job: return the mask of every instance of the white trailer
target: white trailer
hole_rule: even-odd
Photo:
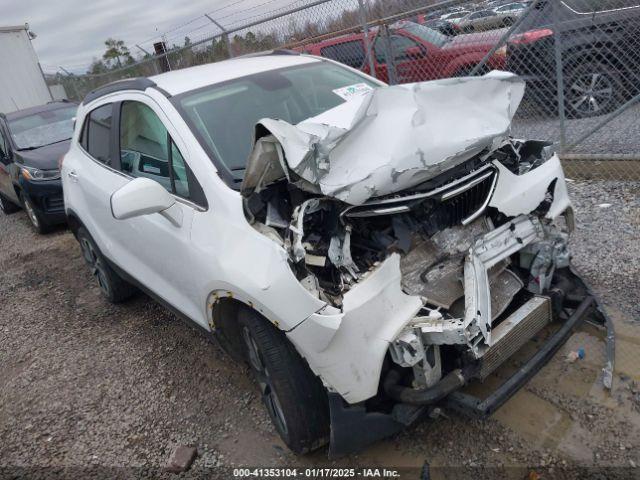
[[[35,51],[31,43],[26,25],[21,26],[14,26],[0,27],[0,113],[7,113],[43,104],[54,100],[47,86]]]

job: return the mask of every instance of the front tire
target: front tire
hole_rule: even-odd
[[[20,196],[21,202],[33,229],[39,234],[44,234],[49,232],[51,228],[37,211],[28,196],[21,192]]]
[[[299,355],[283,333],[253,311],[242,307],[237,315],[244,346],[246,360],[253,372],[260,387],[263,402],[275,427],[282,439],[295,454],[307,453],[329,443],[329,411],[327,393],[319,378],[313,374],[303,358]]]
[[[135,287],[124,280],[112,269],[85,228],[80,226],[77,233],[77,237],[85,261],[89,267],[92,274],[95,277],[102,292],[109,302],[116,304],[124,301],[130,298],[136,291]]]
[[[20,210],[19,206],[16,205],[1,194],[0,195],[0,209],[4,214],[9,215],[16,212]]]

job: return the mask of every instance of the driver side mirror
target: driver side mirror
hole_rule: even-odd
[[[115,192],[111,197],[111,208],[114,218],[120,220],[124,220],[136,217],[158,213],[168,219],[174,226],[179,227],[182,225],[182,209],[177,205],[173,196],[162,186],[158,183],[148,178],[140,177],[132,180],[127,184]]]

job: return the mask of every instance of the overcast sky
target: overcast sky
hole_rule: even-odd
[[[306,3],[306,0],[83,0],[0,0],[0,26],[19,25],[28,22],[31,29],[37,36],[33,43],[45,71],[54,72],[59,65],[77,73],[83,73],[94,57],[100,58],[104,50],[104,39],[111,37],[124,40],[133,53],[141,53],[134,45],[139,42],[144,49],[152,49],[153,37],[168,31],[168,43],[182,44],[186,34],[194,41],[218,31],[202,14],[210,12],[226,26],[232,25],[276,9]]]

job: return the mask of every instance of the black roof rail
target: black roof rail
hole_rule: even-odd
[[[156,87],[156,83],[146,77],[137,77],[134,78],[119,80],[105,85],[93,90],[86,95],[82,103],[86,105],[86,104],[103,96],[112,93],[125,90],[136,90],[143,91],[151,87]]]

